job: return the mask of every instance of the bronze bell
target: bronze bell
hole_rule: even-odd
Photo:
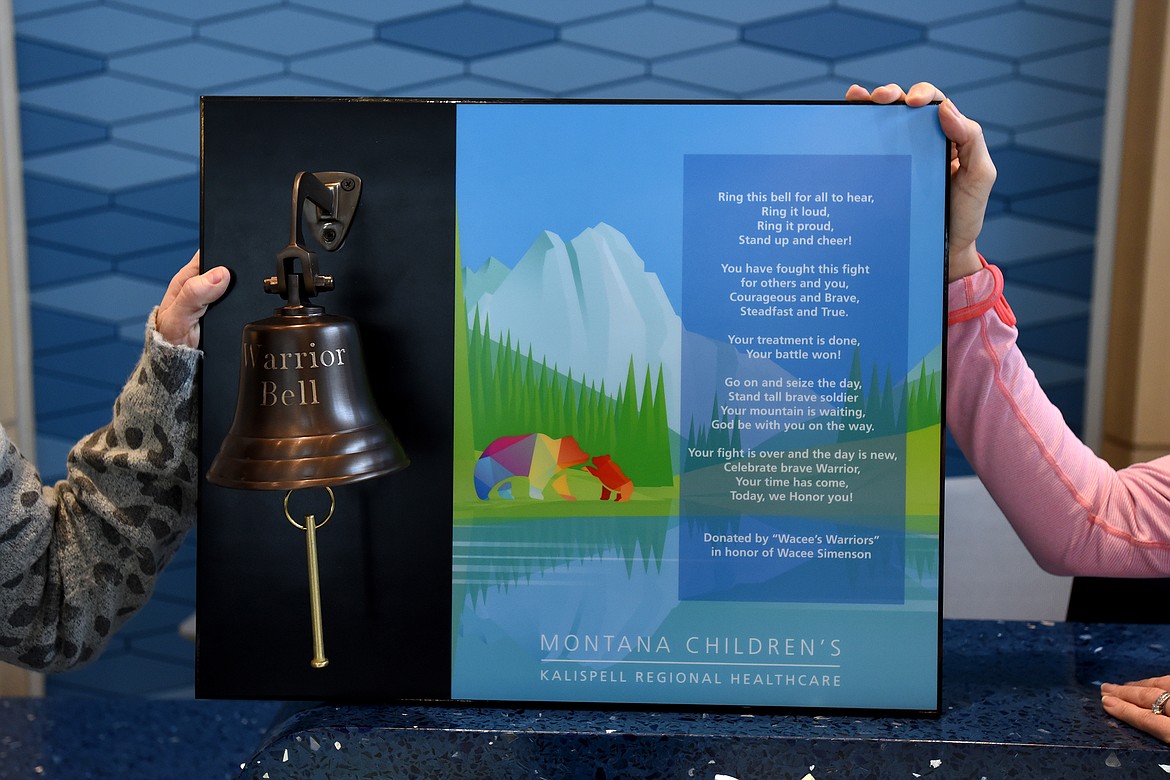
[[[342,172],[300,173],[294,179],[292,233],[289,245],[277,255],[277,275],[264,280],[265,291],[283,296],[287,303],[269,317],[248,324],[243,331],[237,410],[231,427],[207,475],[211,483],[233,488],[286,490],[343,484],[386,474],[405,467],[410,462],[375,404],[366,376],[356,326],[350,318],[329,314],[309,300],[317,293],[334,289],[333,277],[318,274],[316,256],[305,247],[302,224],[307,222],[321,247],[334,252],[344,241],[360,198],[361,182],[356,175]]]
[[[210,468],[208,478],[212,483],[232,488],[284,490],[342,484],[390,473],[406,466],[409,460],[376,405],[366,377],[356,325],[350,318],[325,313],[324,308],[291,303],[277,310],[274,315],[247,325],[243,331],[237,409],[231,428]],[[295,290],[299,285],[294,273],[288,287]]]
[[[410,463],[392,430],[379,411],[368,383],[356,326],[350,318],[328,314],[310,298],[334,288],[334,278],[318,274],[316,255],[306,248],[302,223],[308,224],[319,246],[334,252],[344,241],[360,198],[361,180],[353,174],[341,172],[300,173],[294,179],[291,240],[277,256],[277,274],[264,280],[264,291],[281,295],[287,303],[268,317],[244,326],[236,415],[206,477],[211,483],[231,488],[286,491],[283,514],[293,525],[306,532],[314,655],[311,665],[320,669],[329,663],[324,656],[315,533],[329,518],[319,522],[310,514],[300,524],[289,515],[289,497],[295,489],[319,487],[329,491],[331,518],[335,502],[331,486],[377,477],[403,468]]]

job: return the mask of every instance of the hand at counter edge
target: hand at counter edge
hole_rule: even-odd
[[[1162,704],[1167,709],[1159,714],[1154,710],[1160,696],[1170,690],[1170,676],[1162,676],[1120,684],[1105,683],[1101,687],[1101,700],[1104,710],[1109,714],[1165,742],[1170,743],[1170,702],[1163,698]]]

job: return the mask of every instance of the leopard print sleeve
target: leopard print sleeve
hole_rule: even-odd
[[[156,579],[193,524],[196,512],[198,407],[194,388],[200,352],[170,345],[154,331],[155,311],[149,317],[144,354],[115,402],[112,422],[76,444],[68,455],[67,478],[50,488],[43,486],[35,468],[23,459],[0,427],[0,660],[39,671],[59,671],[93,660],[116,630],[150,598]]]

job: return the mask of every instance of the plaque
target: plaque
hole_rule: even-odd
[[[204,321],[203,454],[205,471],[232,423],[240,363],[239,331],[271,307],[261,284],[288,235],[288,184],[301,171],[351,171],[362,179],[362,200],[344,244],[324,260],[337,285],[316,300],[357,320],[371,392],[411,462],[392,476],[334,487],[339,514],[316,534],[329,666],[310,666],[303,537],[283,518],[280,493],[202,485],[199,543],[197,695],[208,697],[743,709],[938,713],[939,687],[947,148],[934,110],[869,104],[242,98],[203,99],[203,260],[232,269],[235,286]],[[325,499],[300,490],[290,500],[308,506]]]

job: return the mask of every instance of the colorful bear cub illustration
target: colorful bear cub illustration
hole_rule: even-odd
[[[565,500],[576,500],[568,480],[567,471],[589,463],[590,455],[582,450],[573,437],[553,438],[541,433],[501,437],[493,441],[481,454],[474,471],[474,479],[477,496],[486,501],[494,490],[500,498],[513,499],[512,480],[518,477],[526,477],[529,482],[529,497],[543,500],[545,488],[551,484],[558,495]],[[609,500],[612,492],[615,501],[628,501],[633,492],[634,484],[608,454],[593,458],[593,464],[583,466],[601,485],[600,500]]]
[[[482,452],[474,471],[475,487],[479,499],[487,499],[493,489],[499,485],[498,496],[512,500],[511,479],[517,477],[527,477],[529,481],[529,496],[534,499],[542,499],[545,487],[551,482],[560,496],[574,501],[563,474],[558,474],[566,469],[586,463],[590,456],[582,450],[571,435],[556,440],[540,432],[524,435],[499,437]]]
[[[585,469],[600,481],[602,486],[600,500],[608,501],[613,490],[615,501],[628,501],[633,492],[633,482],[624,473],[616,462],[608,455],[600,455],[593,458],[592,465],[584,465]]]

